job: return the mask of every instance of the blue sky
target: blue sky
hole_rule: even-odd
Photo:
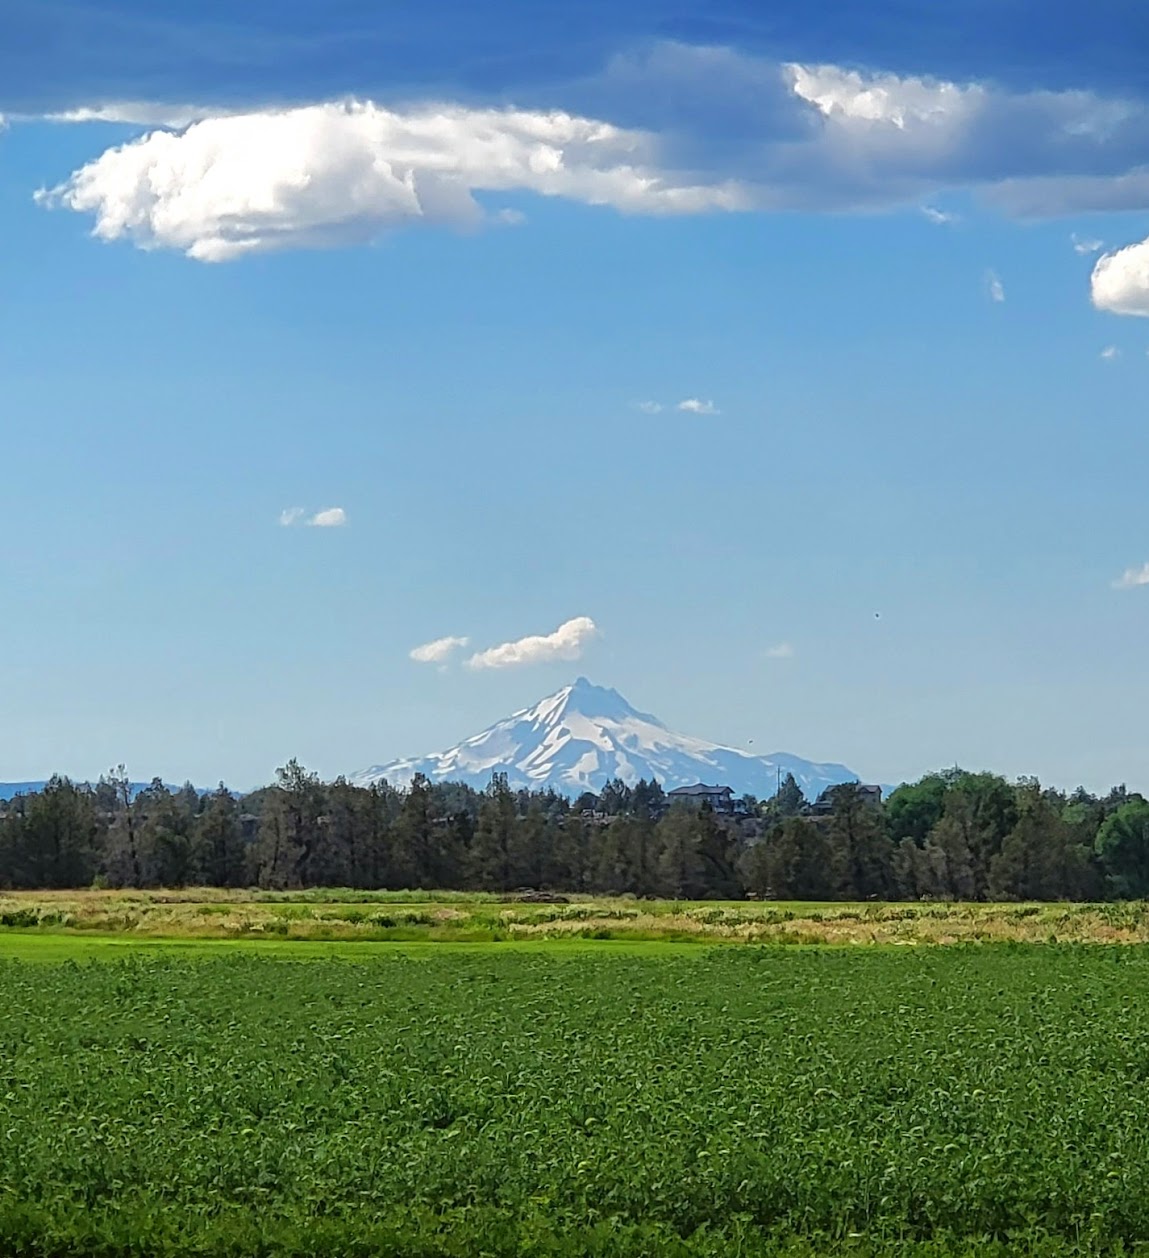
[[[1149,678],[1142,666],[1149,595],[1144,399],[1149,378],[1149,147],[1148,18],[1130,6],[994,5],[660,3],[563,5],[366,4],[195,5],[11,0],[0,13],[0,197],[5,299],[0,305],[4,481],[0,496],[0,779],[95,773],[123,760],[134,774],[254,785],[294,754],[326,776],[442,748],[585,672],[686,733],[851,764],[863,777],[889,782],[955,763],[1101,788],[1119,780],[1149,790]],[[409,653],[447,636],[468,641],[425,662]]]

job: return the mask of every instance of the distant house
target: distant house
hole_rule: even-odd
[[[735,798],[732,788],[726,786],[698,784],[676,788],[667,793],[667,799],[670,804],[682,802],[698,807],[708,805],[715,813],[726,814],[741,814],[745,812],[745,806],[742,798]]]
[[[807,810],[810,815],[823,816],[832,814],[839,792],[851,789],[860,801],[870,806],[879,807],[882,802],[882,789],[880,785],[875,785],[856,783],[845,783],[827,788]]]

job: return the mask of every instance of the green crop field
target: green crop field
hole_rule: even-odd
[[[358,959],[310,957],[290,944],[277,955],[199,945],[113,954],[112,961],[0,962],[0,1249],[4,1255],[459,1255],[642,1255],[1131,1253],[1149,1236],[1149,952],[1139,947],[1031,946],[836,949],[607,947],[348,949]]]

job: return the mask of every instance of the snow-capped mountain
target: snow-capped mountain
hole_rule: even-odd
[[[462,782],[482,790],[495,772],[505,772],[512,788],[553,789],[569,794],[600,790],[615,777],[632,784],[641,778],[658,780],[666,789],[702,782],[730,786],[736,794],[750,793],[764,799],[774,793],[779,776],[791,771],[809,799],[828,786],[858,778],[842,764],[810,762],[784,752],[761,756],[673,732],[653,716],[637,711],[615,690],[596,686],[582,678],[441,754],[372,766],[351,779],[361,786],[384,780],[394,786],[406,786],[417,772],[434,782]]]

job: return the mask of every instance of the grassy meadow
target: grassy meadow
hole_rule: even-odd
[[[208,940],[308,942],[479,943],[582,941],[808,944],[932,944],[1052,941],[1110,943],[1149,943],[1149,904],[1142,902],[1095,904],[1035,903],[818,903],[730,901],[683,902],[575,896],[565,903],[536,903],[475,893],[371,892],[340,890],[285,892],[191,889],[174,891],[97,891],[19,892],[0,894],[0,956],[11,949],[13,935],[26,934],[154,940]]]

